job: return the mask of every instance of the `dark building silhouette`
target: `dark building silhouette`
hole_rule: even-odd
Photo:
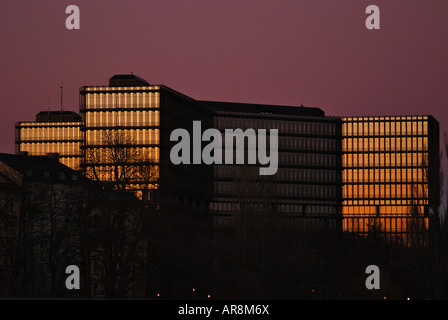
[[[151,86],[147,81],[133,74],[118,74],[120,75],[115,75],[110,78],[109,81],[109,86],[112,87],[140,87]]]
[[[59,162],[55,156],[37,156],[0,154],[0,235],[0,297],[108,297],[115,298],[144,296],[146,288],[145,267],[147,239],[142,233],[143,224],[142,219],[147,209],[134,194],[120,190],[110,190],[102,188],[100,183],[93,182],[77,172]],[[80,290],[69,290],[64,286],[67,278],[66,267],[73,265],[80,268]]]
[[[36,116],[36,122],[42,123],[51,122],[81,122],[82,120],[79,114],[76,113],[72,111],[66,111],[62,110],[60,111],[43,111],[39,112]]]
[[[76,211],[83,202],[83,198],[78,196],[87,180],[77,172],[60,163],[56,157],[0,154],[0,228],[1,232],[0,237],[0,294],[4,296],[25,296],[32,297],[55,296],[64,296],[68,293],[63,286],[65,277],[65,267],[73,263],[77,263],[75,247],[77,238],[74,231]]]
[[[236,215],[267,213],[283,218],[281,223],[298,231],[341,230],[341,119],[336,117],[326,117],[322,109],[305,107],[202,101],[214,110],[213,126],[223,132],[227,129],[278,129],[278,170],[273,176],[260,176],[258,166],[254,166],[217,164],[213,165],[213,197],[209,207],[215,215],[218,226],[232,223]]]

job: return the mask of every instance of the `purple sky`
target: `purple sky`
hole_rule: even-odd
[[[442,132],[448,129],[448,0],[373,0],[369,1],[357,0],[153,0],[70,0],[0,0],[0,89],[2,113],[0,119],[0,152],[14,153],[14,125],[16,121],[31,121],[40,110],[59,109],[59,88],[63,79],[64,87],[64,109],[78,111],[79,86],[105,84],[113,74],[133,72],[153,84],[163,84],[194,98],[226,101],[296,105],[320,107],[329,115],[373,115],[432,114],[440,121]],[[365,27],[365,9],[370,4],[378,5],[381,11],[381,30],[368,31]],[[81,30],[67,30],[65,8],[71,4],[79,5],[81,16]]]

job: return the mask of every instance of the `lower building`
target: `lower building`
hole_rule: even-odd
[[[79,173],[62,164],[55,157],[0,154],[0,227],[2,231],[0,235],[0,296],[41,297],[55,296],[64,297],[69,295],[64,285],[65,269],[68,265],[78,264],[76,245],[77,235],[77,210],[82,207],[84,199],[80,196],[85,180]]]
[[[16,123],[16,153],[27,153],[32,156],[44,156],[51,153],[58,154],[60,162],[75,170],[79,170],[82,157],[80,148],[84,139],[81,129],[83,123],[79,115],[70,111],[42,111],[36,115],[36,121],[30,122],[20,122]]]
[[[97,184],[85,178],[79,173],[62,164],[55,157],[0,154],[0,297],[26,297],[30,298],[55,297],[59,298],[78,297],[101,297],[118,298],[143,297],[147,289],[148,281],[146,275],[149,269],[147,264],[147,237],[142,233],[144,219],[147,215],[147,207],[131,193],[115,190],[104,190]],[[69,290],[66,286],[66,280],[69,276],[66,272],[66,268],[73,265],[78,267],[80,273],[79,290]]]

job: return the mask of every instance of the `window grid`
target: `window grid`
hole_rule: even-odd
[[[379,218],[374,224],[385,233],[396,234],[408,232],[410,209],[416,208],[423,223],[427,228],[428,220],[426,215],[429,202],[428,178],[429,167],[428,163],[429,151],[428,117],[420,116],[413,117],[367,117],[347,118],[343,119],[342,131],[343,135],[342,146],[342,169],[343,230],[364,234],[368,234],[372,229],[372,217]]]

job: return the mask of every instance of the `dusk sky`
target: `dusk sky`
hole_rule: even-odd
[[[0,152],[14,153],[14,126],[17,121],[32,121],[40,110],[58,110],[60,106],[60,85],[64,85],[64,110],[79,111],[79,88],[84,85],[106,85],[113,74],[132,72],[153,84],[163,84],[195,99],[289,105],[302,105],[321,108],[329,115],[339,116],[360,115],[410,115],[433,114],[441,125],[441,134],[448,129],[448,0],[371,1],[355,0],[175,0],[94,0],[38,0],[1,0],[0,5],[0,73],[1,116],[0,121]],[[375,3],[380,9],[380,30],[369,30],[365,27],[366,7]],[[80,8],[80,30],[67,30],[65,8],[72,3]]]

